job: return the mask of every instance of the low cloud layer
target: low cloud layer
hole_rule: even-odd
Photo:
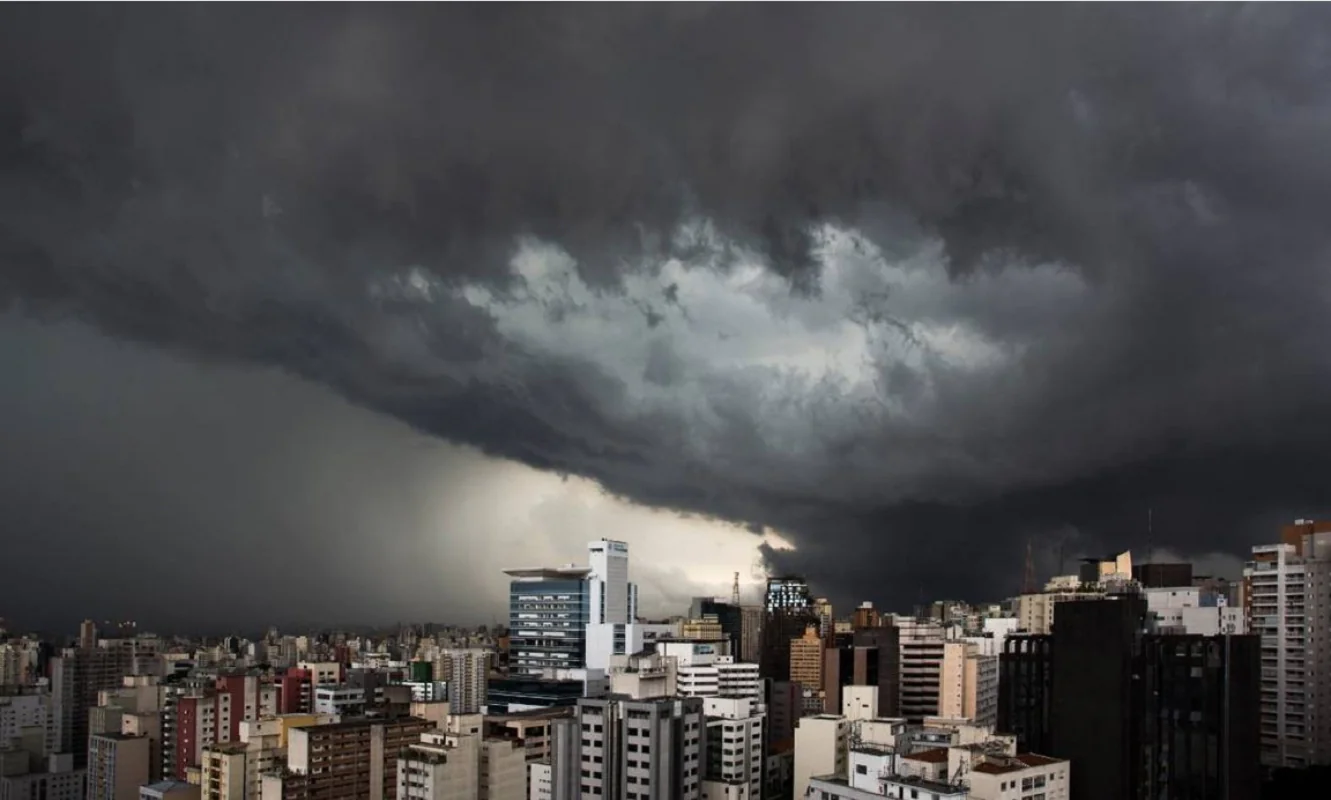
[[[1322,8],[1249,6],[1002,6],[766,7],[739,4],[693,7],[183,8],[163,10],[6,7],[0,34],[0,293],[23,314],[77,320],[196,359],[284,369],[428,434],[545,471],[585,477],[634,502],[782,532],[796,547],[768,554],[774,568],[802,570],[839,602],[869,597],[898,606],[935,595],[994,596],[1017,589],[1026,540],[1052,541],[1068,530],[1103,548],[1166,546],[1182,554],[1240,553],[1282,519],[1329,506],[1314,476],[1328,436],[1329,362],[1319,334],[1331,292],[1322,209],[1331,199],[1328,17]],[[1148,507],[1160,522],[1149,536],[1141,521]]]

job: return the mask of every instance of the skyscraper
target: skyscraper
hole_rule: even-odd
[[[790,644],[792,640],[801,637],[809,625],[819,626],[819,620],[813,609],[813,599],[803,578],[795,576],[768,578],[765,600],[765,616],[761,647],[760,667],[763,677],[778,681],[790,680]]]
[[[490,651],[483,649],[450,649],[442,652],[440,657],[447,660],[450,666],[448,680],[448,696],[451,714],[468,714],[481,713],[486,705],[487,693],[488,670]]]
[[[510,669],[513,674],[539,675],[546,668],[580,668],[586,665],[586,630],[590,615],[590,590],[588,578],[591,568],[569,566],[557,568],[511,569],[504,572],[513,579],[510,585]]]
[[[1244,573],[1244,604],[1250,632],[1261,635],[1261,759],[1266,766],[1298,768],[1318,764],[1331,764],[1331,643],[1325,633],[1331,626],[1331,600],[1325,589],[1331,582],[1331,523],[1299,520],[1283,529],[1280,543],[1254,547]]]
[[[938,623],[914,620],[902,620],[897,627],[900,649],[900,701],[899,714],[915,721],[938,714],[939,679],[944,652],[945,630]]]
[[[620,541],[603,539],[588,543],[590,570],[587,581],[589,602],[586,641],[586,663],[589,668],[608,669],[611,655],[630,653],[641,645],[640,641],[633,641],[632,625],[636,620],[636,588],[628,581],[629,545]]]
[[[703,698],[651,697],[635,698],[624,695],[612,695],[605,698],[585,698],[579,701],[578,711],[582,738],[581,757],[581,797],[605,797],[609,800],[700,800],[704,766],[702,759],[704,703]]]
[[[1071,796],[1083,800],[1134,800],[1139,797],[1190,797],[1254,800],[1259,793],[1257,709],[1259,639],[1252,636],[1198,636],[1148,633],[1146,602],[1137,594],[1058,605],[1054,634],[1008,636],[1001,659],[1004,679],[1000,686],[999,729],[1017,733],[1023,750],[1042,745],[1046,754],[1072,760]]]

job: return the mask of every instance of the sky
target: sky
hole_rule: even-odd
[[[1271,540],[1279,523],[1331,507],[1320,467],[1331,440],[1331,352],[1322,341],[1331,283],[1323,210],[1331,200],[1331,32],[1325,8],[1263,5],[1036,5],[224,6],[9,6],[0,11],[0,526],[6,537],[0,616],[65,626],[86,616],[133,616],[159,626],[503,619],[504,566],[580,561],[589,538],[627,539],[648,612],[679,612],[690,594],[726,594],[736,571],[750,597],[766,572],[798,572],[842,608],[865,599],[898,610],[939,597],[998,599],[1019,590],[1028,545],[1045,576],[1079,556],[1131,548],[1233,574],[1250,545]]]

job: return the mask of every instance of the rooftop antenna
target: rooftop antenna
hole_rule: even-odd
[[[731,605],[738,607],[740,604],[740,595],[739,580],[740,574],[737,570],[734,574],[731,595]]]

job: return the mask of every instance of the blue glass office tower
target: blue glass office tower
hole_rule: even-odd
[[[512,579],[510,586],[510,671],[516,675],[538,675],[546,668],[583,668],[586,662],[586,629],[590,616],[591,594],[589,580],[590,568],[570,566],[558,568],[514,569],[505,571]]]

